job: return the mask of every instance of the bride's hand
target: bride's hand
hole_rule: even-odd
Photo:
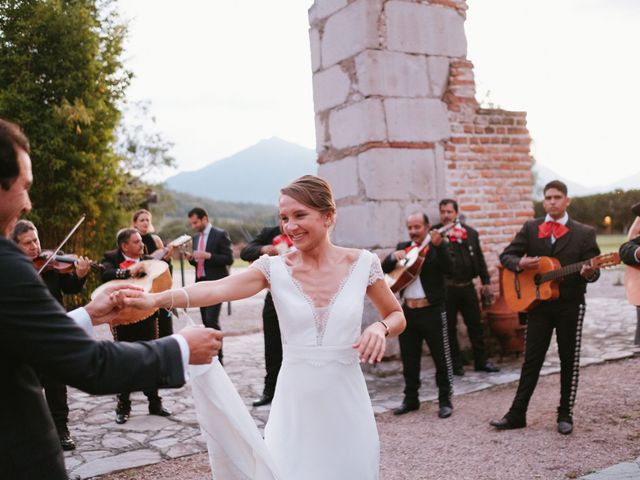
[[[386,344],[385,337],[386,329],[381,322],[376,322],[364,330],[359,339],[352,347],[358,350],[361,363],[368,363],[372,364],[381,361],[384,355]]]
[[[111,293],[112,300],[121,308],[129,307],[141,310],[148,310],[156,308],[152,295],[143,291],[130,289],[123,289]]]

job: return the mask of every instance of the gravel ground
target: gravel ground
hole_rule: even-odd
[[[441,420],[436,417],[437,405],[431,402],[423,404],[420,410],[401,417],[386,413],[377,417],[382,446],[381,461],[381,476],[383,480],[459,479],[496,480],[562,479],[573,478],[640,456],[640,358],[582,368],[576,407],[574,413],[575,427],[573,435],[563,436],[556,432],[555,411],[559,397],[559,378],[557,374],[541,378],[531,403],[527,429],[499,432],[488,425],[489,420],[501,417],[507,410],[515,392],[515,383],[454,398],[455,414],[449,419]],[[102,476],[101,480],[162,479],[198,480],[210,478],[207,455],[199,454],[150,466]]]

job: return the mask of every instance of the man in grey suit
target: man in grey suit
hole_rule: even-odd
[[[107,322],[116,316],[117,308],[111,290],[67,315],[38,276],[30,261],[7,236],[21,215],[32,210],[28,192],[33,180],[28,140],[16,124],[0,119],[0,277],[0,376],[3,380],[3,394],[0,399],[0,478],[19,480],[42,478],[53,480],[67,480],[61,447],[52,418],[47,408],[38,374],[42,374],[91,393],[116,393],[122,390],[142,390],[154,387],[178,387],[184,385],[186,364],[208,363],[220,347],[221,333],[210,329],[187,328],[176,335],[149,342],[124,343],[98,342],[89,337],[92,326]]]

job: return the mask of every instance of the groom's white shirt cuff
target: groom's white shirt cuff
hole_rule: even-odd
[[[89,336],[93,336],[93,325],[90,316],[84,307],[80,307],[68,313],[68,316],[72,318]],[[185,383],[188,379],[188,369],[190,350],[186,340],[182,335],[174,334],[170,336],[175,339],[179,345],[183,366],[184,377]]]

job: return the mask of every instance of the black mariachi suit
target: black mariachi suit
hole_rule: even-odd
[[[558,409],[558,420],[572,422],[572,412],[578,385],[580,346],[585,304],[586,280],[578,273],[566,277],[559,285],[560,295],[557,300],[542,302],[528,313],[528,321],[525,348],[525,356],[517,392],[507,416],[512,420],[526,420],[526,413],[530,399],[535,389],[554,328],[556,332],[561,368],[561,397]],[[545,222],[542,217],[526,222],[522,228],[500,256],[502,265],[512,271],[518,271],[518,262],[522,256],[547,256],[556,258],[564,266],[592,258],[600,254],[596,239],[595,229],[570,219],[565,224],[569,231],[552,245],[550,238],[538,239],[538,226]],[[591,281],[595,281],[599,276],[599,270],[596,275]]]
[[[230,237],[226,231],[212,226],[205,247],[205,251],[211,253],[211,258],[204,261],[204,276],[197,279],[197,261],[192,259],[188,262],[196,268],[196,282],[221,279],[229,275],[229,268],[233,263],[233,256]],[[221,330],[219,322],[219,317],[221,308],[221,304],[218,304],[200,308],[202,320],[205,327]],[[198,248],[201,233],[192,236],[194,251]],[[219,359],[222,363],[223,355],[221,348],[218,355]]]
[[[69,411],[67,399],[67,389],[65,384],[60,382],[54,378],[43,375],[41,379],[44,390],[47,403],[55,425],[59,435],[68,435],[68,419]],[[41,276],[54,298],[64,307],[63,294],[75,294],[81,292],[87,277],[80,279],[75,272],[69,273],[60,273],[54,269],[43,272]]]
[[[51,480],[67,480],[60,441],[45,402],[37,372],[93,394],[115,393],[124,389],[135,390],[156,387],[180,387],[185,383],[179,344],[172,338],[138,344],[99,342],[92,339],[70,318],[52,296],[34,269],[32,264],[15,245],[4,237],[0,238],[0,376],[3,380],[3,393],[0,397],[0,478],[16,480],[44,479]]]
[[[264,388],[264,395],[269,396],[273,396],[275,389],[277,378],[282,362],[282,342],[277,313],[274,306],[271,292],[267,292],[262,313],[264,337],[265,359],[266,374]],[[247,246],[243,248],[240,254],[241,259],[248,261],[255,261],[261,256],[260,251],[261,247],[265,245],[271,245],[274,238],[280,234],[280,227],[264,227],[259,234]]]
[[[158,338],[158,312],[156,312],[145,319],[131,324],[115,326],[111,328],[114,339],[119,342],[124,341],[129,342],[138,341],[153,340]],[[106,282],[116,279],[120,264],[125,261],[125,257],[119,249],[106,252],[101,262],[104,268],[101,276],[102,282]],[[130,391],[122,391],[118,396],[118,404],[117,411],[125,412],[129,412],[131,408],[130,395]],[[150,403],[158,404],[161,400],[158,394],[157,388],[144,390],[144,394],[148,399]]]
[[[459,224],[467,231],[467,238],[459,241],[453,239],[449,243],[449,251],[453,264],[452,273],[445,276],[446,292],[446,305],[453,369],[462,369],[462,363],[457,336],[457,319],[458,311],[462,314],[473,350],[476,369],[481,369],[488,363],[484,344],[480,310],[477,295],[473,281],[475,277],[479,276],[483,285],[490,285],[490,279],[482,250],[480,246],[478,231],[465,224]],[[432,228],[441,228],[443,224],[438,224]]]
[[[160,338],[172,335],[173,333],[172,315],[170,311],[166,309],[160,309],[158,312],[158,337]],[[158,248],[153,237],[153,234],[149,233],[141,236],[145,249],[145,253],[149,255],[156,251]],[[173,270],[171,261],[166,261],[169,266],[170,274]]]
[[[430,305],[426,307],[411,309],[403,305],[403,309],[407,323],[406,327],[399,339],[405,384],[404,396],[411,403],[417,402],[420,385],[420,372],[423,340],[426,340],[436,368],[436,382],[439,392],[439,406],[451,406],[450,400],[453,392],[452,369],[447,330],[447,321],[444,306],[445,297],[444,274],[451,271],[451,260],[448,254],[445,240],[438,247],[430,246],[423,265],[419,278]],[[390,273],[395,267],[397,262],[392,252],[382,263],[382,268],[385,273]],[[402,242],[397,245],[396,250],[402,250],[411,245],[411,242]]]
[[[622,244],[619,250],[620,256],[622,260],[625,264],[635,266],[640,265],[640,263],[635,255],[636,250],[640,247],[640,236],[639,236],[631,240]]]

